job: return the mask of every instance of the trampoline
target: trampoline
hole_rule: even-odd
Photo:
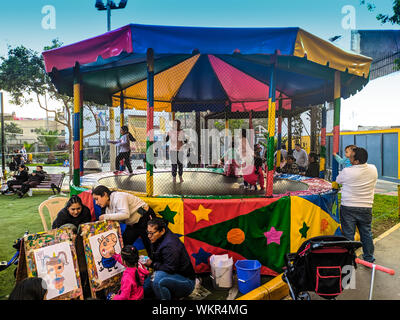
[[[202,171],[184,171],[183,176],[184,183],[173,183],[170,170],[162,172],[154,172],[153,178],[154,180],[154,194],[160,196],[179,196],[183,197],[200,196],[255,196],[253,195],[265,196],[265,190],[249,190],[243,188],[243,178],[227,177],[221,173]],[[116,175],[98,179],[99,184],[104,185],[110,188],[115,188],[123,190],[129,190],[135,192],[142,193],[146,193],[146,172],[129,175]],[[308,184],[300,181],[274,178],[273,193],[279,195],[299,191],[305,191],[309,189]]]

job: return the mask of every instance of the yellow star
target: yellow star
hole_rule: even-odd
[[[207,209],[205,208],[200,204],[197,210],[193,210],[190,212],[196,216],[196,222],[200,222],[198,221],[203,220],[209,221],[209,217],[208,216],[212,211],[212,209]]]

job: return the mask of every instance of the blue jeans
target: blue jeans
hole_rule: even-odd
[[[342,232],[345,237],[350,240],[354,240],[355,230],[357,226],[360,234],[363,251],[363,259],[366,261],[371,262],[375,261],[374,254],[374,246],[373,242],[371,229],[372,215],[372,208],[356,207],[351,207],[340,205],[340,218],[341,222]]]
[[[144,292],[145,298],[150,298],[154,295],[157,300],[170,300],[173,298],[180,298],[185,297],[191,294],[194,289],[195,285],[195,281],[178,274],[170,274],[166,272],[158,270],[159,271],[155,271],[154,278],[152,281],[150,276],[145,280],[144,285]]]

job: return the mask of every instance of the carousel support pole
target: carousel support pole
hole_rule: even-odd
[[[333,140],[333,153],[339,153],[340,135],[340,119],[341,97],[341,85],[340,72],[336,70],[334,78],[334,105]],[[332,154],[332,181],[336,181],[336,177],[338,176],[339,167],[338,163],[334,158]]]
[[[80,123],[81,101],[82,101],[81,96],[81,85],[80,68],[78,62],[74,68],[74,85],[73,89],[74,95],[74,105],[73,128],[73,136],[74,140],[73,155],[73,184],[76,186],[80,186]]]
[[[154,54],[153,49],[149,48],[147,51],[147,124],[146,147],[146,190],[147,196],[153,196],[153,159],[154,155],[153,151],[154,135],[153,131],[154,123]]]
[[[115,116],[114,109],[115,108],[111,107],[109,109],[109,124],[110,136],[110,140],[115,140]],[[114,144],[110,144],[110,165],[111,171],[119,170],[119,168],[116,168],[115,165],[116,151],[116,147]]]
[[[288,132],[287,149],[288,153],[292,151],[292,117],[290,116],[289,115],[287,119],[288,123],[287,128]]]
[[[124,104],[124,98],[123,91],[121,91],[120,98],[120,127],[124,126],[125,123],[124,118],[124,109],[125,111]]]
[[[320,175],[319,173],[320,178],[325,178],[326,162],[326,124],[327,110],[326,106],[326,102],[325,105],[322,109],[321,124],[321,132],[320,153]]]
[[[273,64],[271,72],[270,83],[269,88],[268,111],[268,130],[267,153],[267,170],[266,193],[266,197],[272,197],[273,191],[273,186],[274,164],[274,152],[275,150],[274,145],[275,127],[276,105],[275,97],[276,93],[276,72],[275,68],[277,67]]]
[[[197,151],[196,149],[197,155],[197,167],[200,167],[201,161],[201,122],[201,116],[199,111],[196,111],[195,115],[196,117],[196,133],[198,141],[197,142]]]
[[[80,129],[79,133],[80,133],[79,137],[80,145],[80,176],[83,176],[84,174],[84,166],[83,147],[83,112],[84,114],[83,105],[83,87],[81,83],[80,88],[80,111],[79,115]]]
[[[277,152],[276,165],[277,169],[280,165],[281,157],[281,147],[282,133],[281,135],[282,127],[282,96],[280,100],[279,99],[278,118],[278,123],[277,142]]]

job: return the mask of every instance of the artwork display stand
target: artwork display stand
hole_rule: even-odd
[[[38,271],[43,269],[43,261],[36,259],[40,253],[48,260],[55,259],[60,256],[60,252],[57,252],[57,248],[61,247],[65,248],[58,261],[63,260],[67,257],[68,275],[65,274],[67,269],[66,267],[62,275],[58,274],[55,280],[58,281],[58,285],[62,284],[67,281],[71,282],[75,287],[76,280],[76,288],[72,290],[65,290],[65,294],[59,294],[63,291],[60,290],[58,295],[49,300],[63,300],[78,299],[83,300],[83,294],[78,263],[75,245],[75,240],[76,236],[71,228],[61,228],[35,234],[30,234],[25,236],[21,244],[21,249],[20,258],[17,275],[17,282],[26,277],[35,277],[40,276]],[[71,274],[72,267],[74,272]]]
[[[116,235],[115,239],[118,243],[119,248],[123,248],[123,244],[120,227],[118,221],[99,221],[97,222],[93,222],[80,225],[80,236],[82,237],[85,257],[86,261],[91,295],[92,298],[97,298],[97,293],[102,290],[116,287],[120,282],[124,270],[112,270],[118,273],[106,279],[101,279],[99,272],[99,261],[95,259],[97,254],[93,250],[99,250],[99,248],[94,248],[91,239],[93,237],[101,236],[103,233],[107,235],[111,232]]]

